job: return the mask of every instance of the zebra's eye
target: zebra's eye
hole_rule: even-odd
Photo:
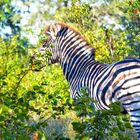
[[[43,44],[42,47],[45,48],[46,46],[46,44]]]

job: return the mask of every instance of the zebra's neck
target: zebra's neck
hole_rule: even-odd
[[[73,79],[78,77],[78,73],[79,75],[81,70],[82,71],[86,66],[89,61],[94,61],[94,50],[80,35],[75,33],[76,32],[70,31],[65,35],[65,36],[58,39],[59,42],[58,42],[61,54],[59,55],[61,56],[60,60],[60,64],[62,68],[66,78],[69,82],[73,80]]]
[[[85,55],[81,53],[82,54],[79,54],[75,55],[71,52],[70,56],[67,60],[64,56],[61,62],[61,66],[66,77],[66,79],[70,82],[74,77],[76,78],[77,76],[75,75],[79,74],[79,70],[81,73],[85,68],[89,61],[94,61],[93,56],[91,55],[86,56],[86,53]]]

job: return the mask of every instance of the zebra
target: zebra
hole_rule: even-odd
[[[45,31],[47,38],[39,49],[39,52],[45,56],[46,56],[46,51],[48,51],[52,54],[47,60],[49,64],[59,63],[68,82],[70,87],[70,97],[76,99],[82,96],[79,90],[83,87],[87,87],[88,91],[89,97],[93,98],[96,102],[94,105],[97,110],[110,110],[109,105],[115,102],[120,101],[123,107],[130,116],[130,120],[133,127],[134,127],[140,140],[140,59],[134,59],[130,58],[122,60],[112,64],[104,64],[99,62],[95,60],[95,50],[81,34],[77,31],[71,27],[64,23],[51,23]]]

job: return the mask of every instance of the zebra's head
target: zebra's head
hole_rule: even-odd
[[[60,36],[62,39],[63,35],[62,36],[63,32],[63,31],[67,31],[65,29],[68,27],[62,27],[61,24],[57,23],[52,23],[54,24],[50,24],[47,28],[45,32],[45,37],[46,37],[44,41],[39,49],[39,52],[46,57],[46,62],[47,60],[48,64],[52,64],[60,62],[60,58],[61,56],[59,44],[58,41],[59,43]]]
[[[45,36],[43,40],[44,40],[42,44],[39,48],[38,51],[40,55],[41,53],[41,55],[48,64],[52,64],[60,62],[61,55],[60,51],[59,40],[62,39],[67,31],[68,27],[59,23],[53,23],[49,25],[45,31]],[[34,56],[33,54],[31,60],[34,65],[33,61],[34,63],[37,59],[38,61],[38,57],[35,52]],[[43,60],[40,67],[44,67],[45,66],[45,62],[44,64]]]

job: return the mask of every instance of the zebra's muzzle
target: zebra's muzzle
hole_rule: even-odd
[[[36,54],[33,54],[31,57],[31,61],[30,59],[31,65],[31,70],[34,71],[39,71],[43,69],[41,68],[44,68],[46,66],[43,62],[43,61],[37,58]]]

